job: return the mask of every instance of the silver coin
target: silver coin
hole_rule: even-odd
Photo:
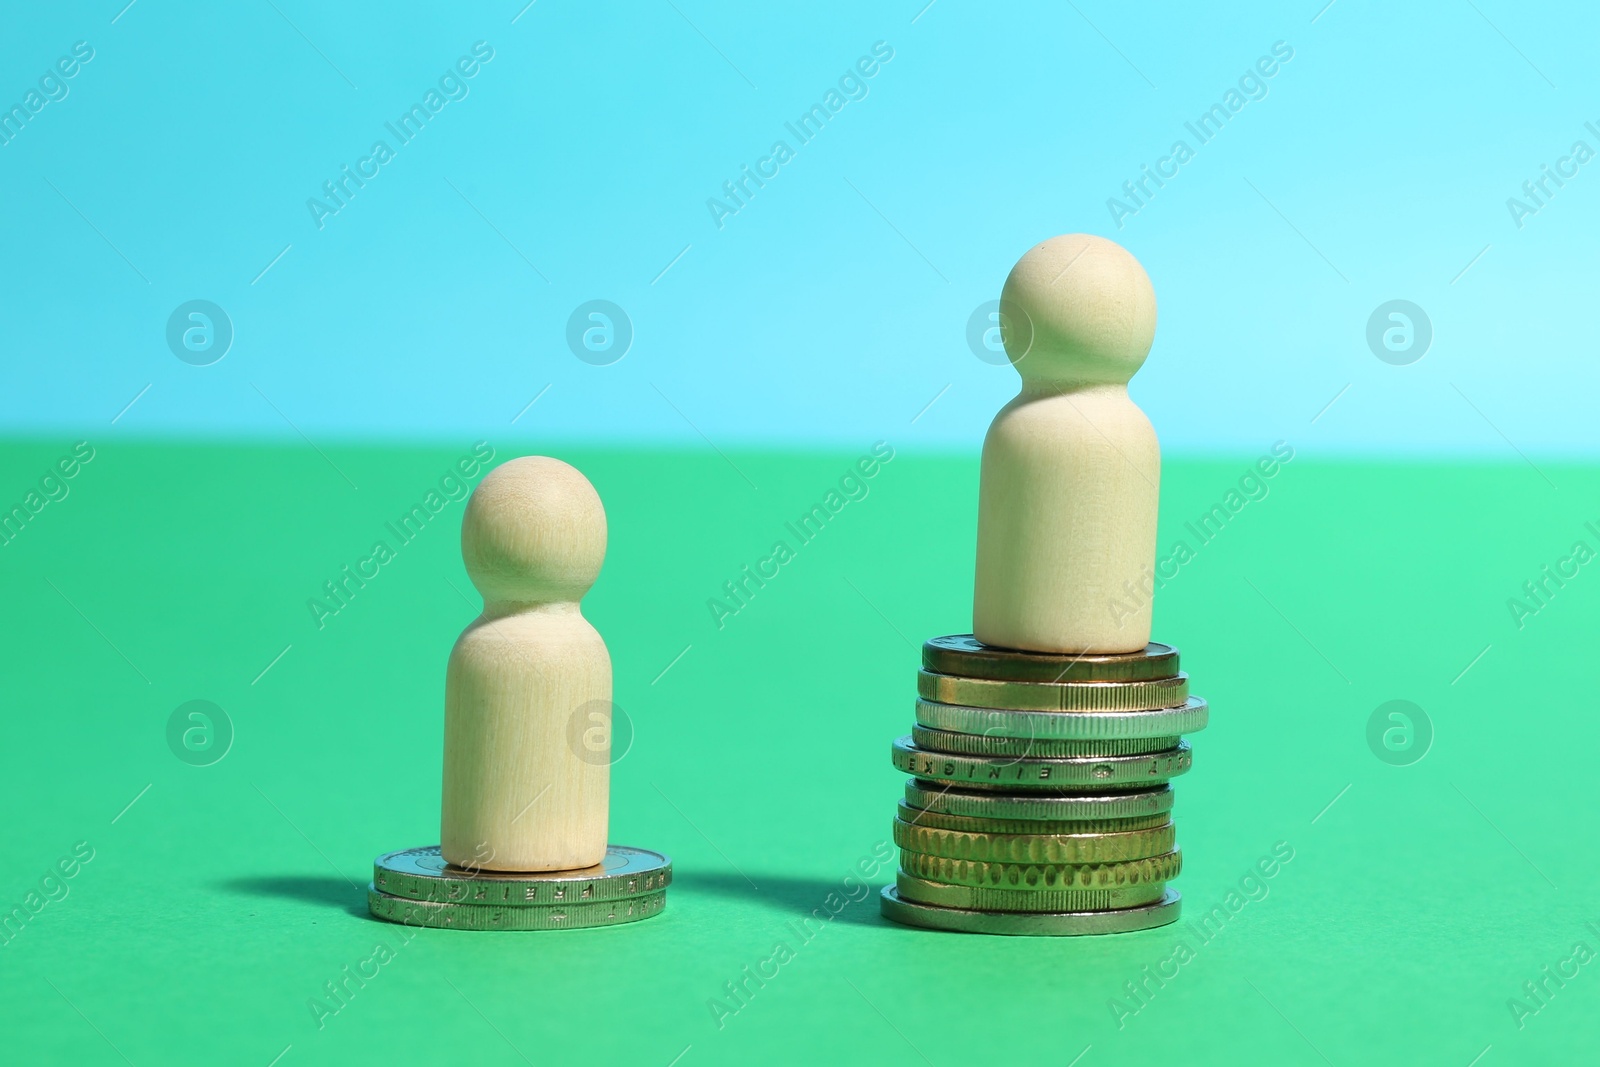
[[[1188,695],[1188,675],[1183,673],[1167,679],[1117,682],[1037,682],[1003,681],[938,674],[923,670],[918,672],[918,693],[923,699],[973,707],[1027,711],[1071,712],[1106,712],[1151,710],[1182,705]]]
[[[1065,822],[1138,817],[1171,811],[1175,794],[1169,786],[1135,790],[1110,790],[1091,794],[1026,796],[976,793],[967,790],[911,779],[905,783],[905,801],[911,807],[943,814],[993,819],[1055,821]]]
[[[945,814],[912,807],[902,802],[897,807],[897,819],[910,825],[959,831],[971,834],[1061,834],[1116,833],[1146,829],[1169,824],[1171,820],[1169,812],[1119,818],[1058,821],[990,818]]]
[[[1208,723],[1208,705],[1204,699],[1191,696],[1179,707],[1143,711],[1099,712],[1021,711],[972,707],[920,699],[916,703],[916,721],[924,727],[950,732],[995,738],[1002,737],[1042,740],[1101,740],[1176,736],[1201,731]]]
[[[1181,740],[1176,736],[1143,738],[1114,738],[1094,740],[1024,738],[971,734],[936,729],[915,724],[911,735],[917,747],[926,751],[968,755],[1016,757],[1038,756],[1043,757],[1136,755],[1173,749]]]
[[[908,734],[892,744],[892,757],[895,767],[920,779],[957,784],[966,789],[1014,791],[1084,789],[1162,783],[1189,770],[1193,761],[1187,741],[1160,753],[1126,756],[1091,757],[1023,758],[974,756],[927,752],[917,747]]]
[[[930,672],[968,677],[998,680],[1048,682],[1093,681],[1141,681],[1174,677],[1179,671],[1179,653],[1175,647],[1151,642],[1143,651],[1121,654],[1054,654],[1005,649],[983,644],[970,634],[936,637],[924,643],[922,650],[923,665]]]
[[[881,911],[885,918],[902,924],[943,931],[1025,936],[1070,936],[1130,932],[1158,927],[1176,921],[1180,913],[1181,894],[1170,888],[1159,902],[1143,906],[1110,910],[1049,913],[985,911],[919,904],[903,899],[896,886],[885,886],[881,892]]]
[[[665,908],[666,890],[628,898],[551,906],[491,905],[421,901],[391,896],[369,886],[369,911],[377,918],[410,926],[474,930],[534,931],[601,927],[638,921],[660,913]]]
[[[384,894],[418,901],[485,905],[532,906],[561,905],[628,898],[665,889],[672,880],[671,859],[660,853],[628,846],[610,845],[601,864],[578,870],[542,872],[511,872],[465,869],[445,863],[438,845],[387,853],[374,861],[373,885]]]

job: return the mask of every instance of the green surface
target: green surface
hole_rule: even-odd
[[[80,840],[94,855],[0,950],[0,1017],[7,1062],[304,1064],[457,1059],[497,1063],[1119,1063],[1443,1063],[1533,1063],[1590,1060],[1600,1031],[1600,965],[1564,964],[1578,941],[1600,950],[1591,764],[1600,730],[1589,685],[1600,573],[1586,565],[1519,631],[1505,602],[1581,539],[1600,549],[1600,474],[1589,468],[1506,466],[1288,464],[1158,595],[1155,638],[1174,643],[1213,714],[1177,800],[1187,921],[1220,905],[1276,846],[1294,853],[1207,944],[1188,927],[1074,941],[939,935],[886,925],[868,898],[801,938],[794,924],[834,894],[861,893],[846,875],[884,846],[901,783],[887,750],[910,727],[918,642],[969,628],[977,462],[901,453],[719,631],[705,603],[838,481],[856,455],[729,454],[695,453],[563,451],[593,478],[610,513],[611,554],[585,609],[609,643],[636,742],[613,771],[612,840],[670,852],[678,872],[665,915],[634,927],[554,934],[409,933],[366,918],[363,896],[373,855],[437,840],[443,665],[452,639],[475,612],[456,546],[461,504],[446,508],[319,631],[305,604],[471,449],[452,448],[269,447],[106,444],[0,554],[6,606],[3,903],[16,906]],[[1169,459],[1163,475],[1162,552],[1254,462],[1243,456],[1212,463]],[[208,768],[184,765],[166,747],[167,717],[191,698],[217,702],[237,729],[229,755]],[[1415,766],[1386,766],[1367,748],[1367,718],[1389,699],[1414,700],[1434,722],[1433,749]],[[0,501],[19,501],[70,440],[0,448]],[[394,955],[320,1027],[309,1003],[382,944]],[[1108,1002],[1171,957],[1183,937],[1194,952],[1120,1027]],[[776,954],[786,961],[719,1027],[707,1003]],[[1553,992],[1520,1030],[1507,1003],[1533,979]],[[1579,968],[1561,987],[1543,966]]]

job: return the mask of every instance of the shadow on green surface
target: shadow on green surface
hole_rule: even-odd
[[[308,876],[260,876],[230,880],[220,884],[220,888],[241,895],[276,898],[336,908],[349,914],[364,919],[370,917],[364,895],[358,890],[353,892],[349,882],[338,877]]]
[[[865,897],[861,896],[861,881],[846,887],[840,880],[757,873],[750,875],[675,871],[669,894],[709,894],[740,899],[799,920],[808,917],[821,920],[830,919],[852,924],[877,925],[882,923],[878,908],[878,886],[871,886]]]

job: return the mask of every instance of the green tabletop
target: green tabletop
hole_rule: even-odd
[[[1592,843],[1597,722],[1590,677],[1600,583],[1600,476],[1575,465],[1331,465],[1300,456],[1254,481],[1255,454],[1165,463],[1159,546],[1189,549],[1157,595],[1154,638],[1175,644],[1213,720],[1193,741],[1196,768],[1177,782],[1185,921],[1153,932],[1072,940],[921,933],[880,919],[875,890],[892,877],[888,831],[903,778],[889,766],[889,742],[910,730],[920,641],[970,628],[977,459],[899,451],[805,543],[789,531],[871,448],[814,454],[546,448],[588,473],[609,511],[610,555],[584,610],[607,640],[634,742],[613,769],[611,840],[670,853],[677,873],[664,915],[630,927],[545,934],[416,931],[370,920],[364,898],[375,854],[437,841],[443,674],[448,647],[479,606],[458,558],[461,484],[447,477],[473,441],[421,447],[100,443],[63,440],[14,441],[0,448],[0,507],[22,506],[0,545],[5,706],[0,1036],[8,1063],[256,1064],[430,1063],[444,1057],[488,1064],[980,1063],[1081,1064],[1555,1063],[1592,1060],[1600,1029],[1600,864]],[[168,719],[192,699],[221,707],[234,735],[222,760],[196,767],[169,748]],[[723,589],[784,541],[792,548],[778,572],[734,605]],[[393,557],[337,603],[323,589],[382,541]],[[1396,699],[1422,710],[1403,721],[1373,714]],[[1206,540],[1189,526],[1222,504]]]

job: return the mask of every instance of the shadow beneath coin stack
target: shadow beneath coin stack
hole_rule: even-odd
[[[683,872],[675,871],[671,891],[679,893],[709,894],[739,899],[800,921],[809,918],[812,925],[834,921],[852,924],[876,925],[882,922],[878,905],[879,887],[853,879],[848,887],[838,879],[814,878],[755,873],[747,877],[738,873]]]
[[[236,894],[296,901],[335,908],[361,918],[370,918],[365,892],[352,886],[346,879],[329,876],[260,876],[234,879],[219,884],[219,888]]]

